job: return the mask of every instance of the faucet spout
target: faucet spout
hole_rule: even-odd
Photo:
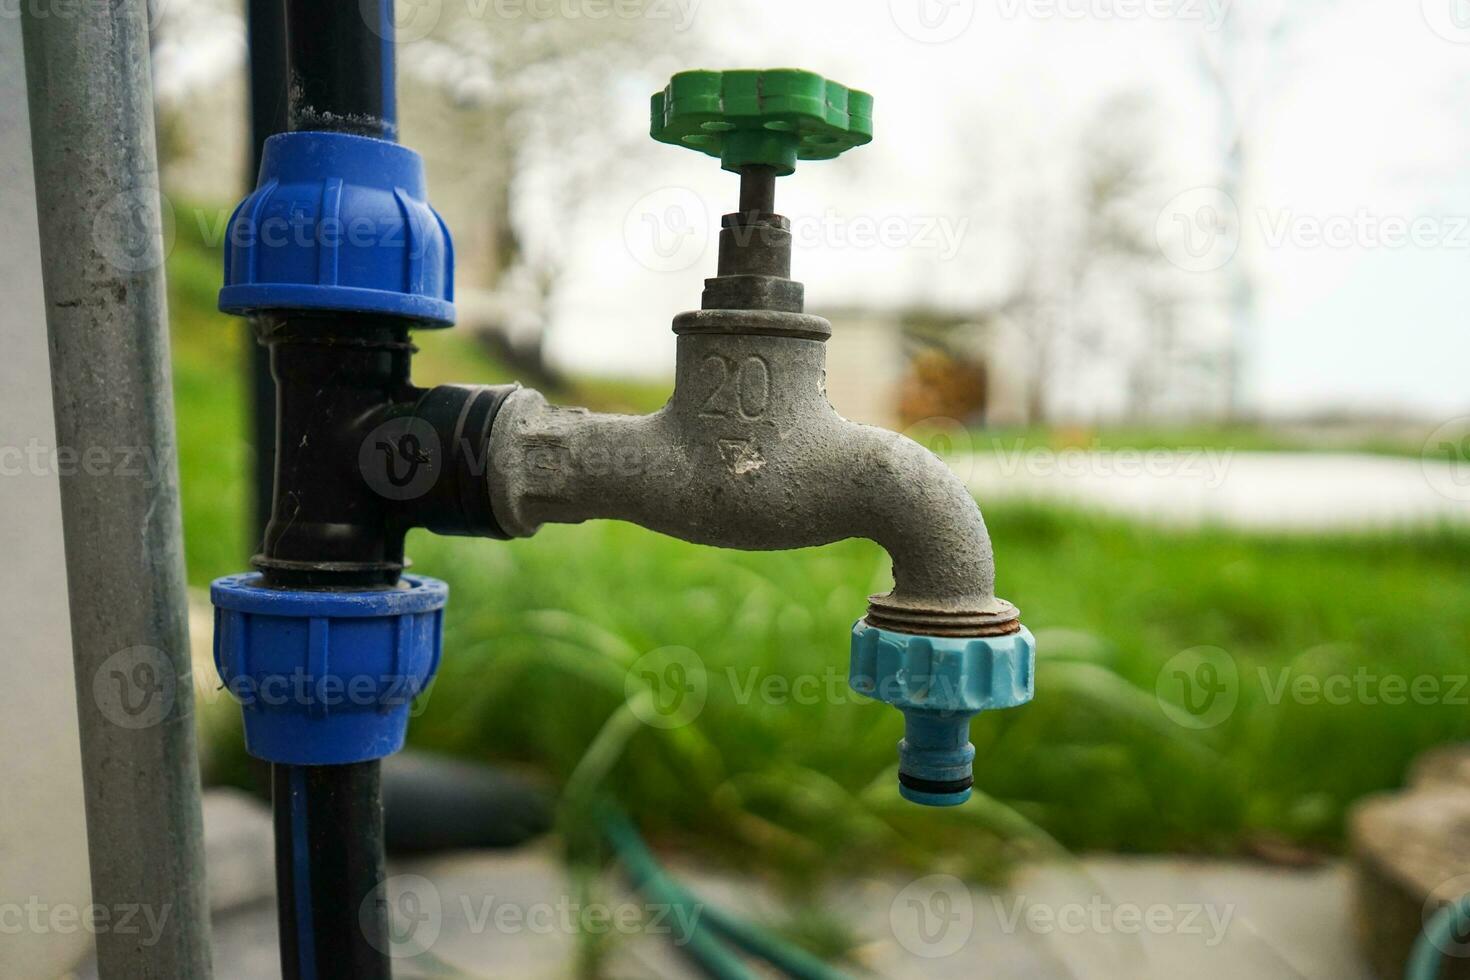
[[[576,523],[593,519],[625,520],[694,543],[748,550],[775,550],[815,546],[855,537],[876,541],[893,558],[894,590],[869,599],[868,624],[902,633],[951,636],[999,635],[1020,629],[1015,608],[994,595],[994,564],[990,541],[981,513],[967,487],[941,460],[902,435],[842,419],[828,403],[824,387],[826,320],[806,314],[758,310],[702,310],[677,317],[678,349],[674,392],[662,410],[646,416],[609,415],[551,405],[536,391],[522,390],[509,397],[495,422],[489,452],[492,506],[501,525],[511,536],[529,535],[545,522]]]

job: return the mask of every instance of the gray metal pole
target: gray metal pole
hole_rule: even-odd
[[[166,316],[163,233],[170,225],[158,188],[145,0],[115,0],[109,3],[21,4],[52,378],[85,795],[93,901],[100,908],[97,935],[99,973],[106,978],[209,978],[210,958]]]

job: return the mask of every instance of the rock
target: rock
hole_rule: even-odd
[[[211,913],[216,916],[250,905],[274,900],[274,860],[272,815],[266,805],[245,793],[230,789],[212,789],[203,794],[204,839],[208,887]]]
[[[1454,746],[1429,752],[1414,765],[1408,790],[1370,797],[1359,803],[1349,815],[1349,836],[1355,870],[1355,916],[1358,939],[1377,976],[1387,980],[1403,978],[1408,955],[1425,922],[1438,908],[1470,891],[1470,747]],[[1470,946],[1455,945],[1445,953],[1440,980],[1470,980]]]
[[[1432,749],[1422,754],[1412,765],[1408,780],[1410,787],[1417,788],[1444,785],[1456,786],[1470,791],[1470,744],[1457,743]]]

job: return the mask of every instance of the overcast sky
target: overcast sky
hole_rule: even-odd
[[[1271,413],[1331,408],[1407,410],[1442,418],[1470,412],[1470,332],[1462,322],[1470,301],[1470,19],[1459,0],[1289,0],[1292,28],[1274,44],[1244,43],[1243,71],[1264,93],[1247,126],[1249,168],[1238,200],[1222,203],[1212,190],[1220,185],[1219,116],[1200,67],[1200,46],[1216,44],[1230,18],[1261,25],[1287,0],[972,0],[641,0],[637,4],[663,52],[622,86],[628,131],[646,131],[648,92],[679,68],[787,65],[812,69],[875,94],[876,141],[835,161],[810,164],[780,183],[779,209],[799,220],[795,275],[807,282],[809,307],[974,301],[989,287],[988,272],[1006,261],[1014,216],[988,210],[985,200],[1044,189],[1049,171],[1075,159],[1076,134],[1109,95],[1141,91],[1152,106],[1148,151],[1161,178],[1154,192],[1161,229],[1225,208],[1238,217],[1238,231],[1193,254],[1160,250],[1197,283],[1220,285],[1240,262],[1254,272],[1260,299],[1246,365],[1250,403]],[[735,200],[735,179],[700,154],[650,144],[633,174],[594,188],[563,236],[569,264],[551,342],[553,357],[580,371],[667,374],[673,361],[669,316],[697,304],[701,278],[713,271],[713,227]],[[159,85],[189,86],[222,69],[234,40],[192,40],[160,70]],[[522,5],[592,17],[629,0],[417,0],[416,11],[452,3],[516,13]],[[534,178],[517,190],[526,217],[546,228],[560,216],[538,211]]]
[[[1293,0],[1303,12],[1261,64],[1245,61],[1267,90],[1248,131],[1252,153],[1239,212],[1239,248],[1186,261],[1187,275],[1225,276],[1231,262],[1249,262],[1262,290],[1247,386],[1256,405],[1273,412],[1332,407],[1407,409],[1443,417],[1470,410],[1465,370],[1470,361],[1470,166],[1470,18],[1455,21],[1453,1]],[[716,65],[788,64],[807,67],[875,93],[876,142],[833,162],[807,165],[780,186],[781,210],[809,216],[815,240],[796,255],[797,275],[808,283],[809,307],[865,300],[891,304],[964,289],[974,251],[995,248],[994,231],[955,200],[967,185],[964,127],[984,141],[989,169],[1044,167],[1049,145],[1070,135],[1108,93],[1142,89],[1157,105],[1156,150],[1165,179],[1159,192],[1161,213],[1177,193],[1219,185],[1218,117],[1199,68],[1198,46],[1224,15],[1262,17],[1262,0],[1234,11],[1205,0],[1183,0],[1174,16],[1160,2],[1085,0],[811,0],[800,3],[706,3],[692,8],[693,26],[723,57]],[[668,361],[667,313],[692,305],[714,255],[650,257],[638,228],[655,215],[700,214],[686,203],[692,195],[710,216],[732,208],[734,188],[707,158],[669,148],[641,186],[621,191],[584,215],[573,279],[553,342],[558,357],[583,369],[662,370]],[[863,221],[908,217],[913,243],[897,249],[851,243]],[[968,241],[967,262],[947,263],[944,217]],[[644,106],[632,104],[628,124],[637,126]]]

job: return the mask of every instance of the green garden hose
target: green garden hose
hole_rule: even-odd
[[[774,934],[700,901],[666,872],[649,851],[630,821],[620,812],[604,808],[601,817],[602,830],[636,889],[652,902],[680,909],[697,910],[699,914],[687,919],[698,923],[682,949],[707,975],[724,980],[749,980],[753,975],[738,956],[727,946],[727,942],[765,961],[796,980],[852,980],[849,976]]]
[[[1446,950],[1470,924],[1470,892],[1453,903],[1447,904],[1438,910],[1422,930],[1411,952],[1406,973],[1406,980],[1436,980],[1440,975]]]

